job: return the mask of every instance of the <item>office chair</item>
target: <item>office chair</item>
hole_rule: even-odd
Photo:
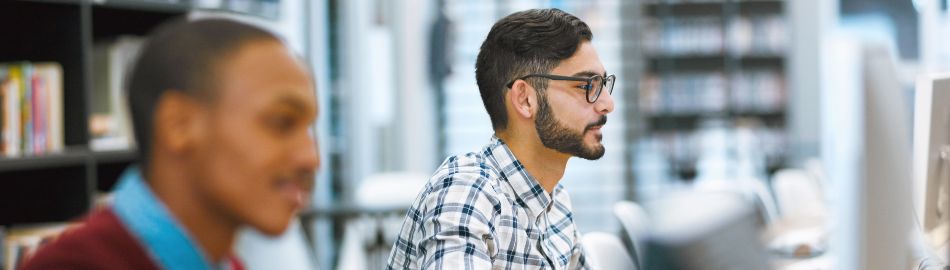
[[[592,232],[584,235],[582,241],[587,253],[587,259],[592,269],[615,270],[639,270],[640,268],[634,264],[620,239],[616,235],[600,232]]]
[[[613,210],[615,216],[620,223],[622,228],[623,242],[627,248],[629,255],[632,260],[635,267],[630,269],[642,269],[644,260],[645,248],[644,241],[649,231],[649,218],[645,211],[636,203],[629,201],[621,201],[614,204]]]

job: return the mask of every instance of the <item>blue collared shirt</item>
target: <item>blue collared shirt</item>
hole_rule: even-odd
[[[490,143],[478,152],[450,157],[437,170],[410,209],[389,258],[388,269],[588,269],[578,231],[575,227],[569,196],[559,184],[549,195],[517,159],[503,141],[493,136]]]
[[[120,179],[114,195],[112,209],[123,224],[130,232],[144,247],[155,263],[163,269],[176,270],[174,269],[207,270],[214,269],[208,258],[189,234],[155,195],[145,182],[138,168],[133,166],[124,172]]]

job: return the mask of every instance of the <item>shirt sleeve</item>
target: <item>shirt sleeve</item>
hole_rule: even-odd
[[[574,230],[575,243],[572,252],[571,260],[570,265],[570,269],[579,269],[590,270],[591,268],[587,260],[586,251],[583,247],[582,238],[577,230]]]
[[[487,191],[491,189],[486,178],[477,174],[456,174],[443,177],[434,187],[425,200],[427,211],[423,214],[419,247],[423,255],[420,259],[421,269],[491,269],[496,246],[492,222],[500,206],[499,201]]]

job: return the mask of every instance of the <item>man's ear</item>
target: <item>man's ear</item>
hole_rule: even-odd
[[[508,99],[513,108],[513,115],[516,116],[526,118],[532,118],[537,110],[537,98],[534,87],[523,80],[516,80],[508,92]]]
[[[204,127],[204,125],[199,122],[204,115],[199,104],[194,100],[181,91],[166,91],[159,98],[155,108],[154,121],[154,130],[155,146],[163,148],[174,153],[181,153],[186,152],[193,148],[199,141],[199,137]]]

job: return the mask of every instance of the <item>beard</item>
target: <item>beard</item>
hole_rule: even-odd
[[[546,99],[543,95],[538,95],[539,105],[538,117],[536,119],[536,129],[542,143],[546,147],[567,154],[589,160],[596,160],[602,157],[605,153],[605,148],[601,143],[590,147],[584,146],[584,136],[588,130],[595,126],[601,126],[605,124],[607,119],[606,116],[601,116],[600,120],[589,124],[580,132],[573,131],[558,121],[554,116]],[[598,134],[597,138],[598,142],[602,139],[602,135]]]

